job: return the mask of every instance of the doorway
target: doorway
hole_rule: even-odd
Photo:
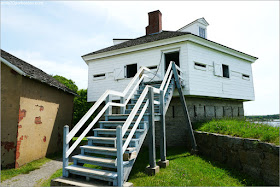
[[[180,67],[179,56],[179,51],[175,51],[177,52],[167,53],[163,54],[165,55],[165,73],[170,63],[170,61],[174,61],[177,66]]]

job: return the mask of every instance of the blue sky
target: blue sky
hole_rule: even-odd
[[[113,2],[89,1],[82,2],[74,1],[43,1],[36,3],[29,1],[16,4],[10,1],[1,1],[1,48],[30,63],[50,74],[58,74],[74,80],[79,88],[87,88],[87,66],[82,59],[81,56],[90,52],[112,45],[112,38],[134,38],[144,35],[148,20],[147,13],[159,9],[163,15],[163,30],[176,30],[198,18],[203,17],[208,21],[208,39],[260,58],[252,65],[256,100],[244,103],[246,115],[259,114],[272,114],[279,113],[279,1],[250,1],[246,2],[240,1],[225,2],[219,1],[158,1],[150,2],[146,1],[140,2],[117,1]]]

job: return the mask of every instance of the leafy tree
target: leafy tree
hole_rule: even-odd
[[[56,75],[52,77],[54,78],[60,82],[61,83],[68,87],[70,89],[76,92],[77,94],[78,88],[78,87],[75,83],[75,82],[70,79],[68,79],[62,76]]]
[[[87,89],[82,89],[78,90],[78,88],[74,81],[73,81],[62,76],[56,75],[55,74],[54,78],[66,86],[70,89],[76,92],[79,95],[74,97],[74,102],[73,109],[74,107],[73,114],[73,119],[72,121],[73,125],[76,125],[79,121],[86,113],[91,107],[93,104],[87,102]],[[77,137],[82,132],[93,119],[94,114],[86,123],[82,128],[76,135]]]
[[[77,94],[80,96],[75,97],[74,100],[74,108],[73,121],[74,125],[78,123],[78,122],[86,113],[91,107],[94,104],[87,102],[87,89],[80,89],[82,90],[78,90]],[[92,120],[87,120],[90,121]]]

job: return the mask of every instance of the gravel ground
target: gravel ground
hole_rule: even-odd
[[[3,181],[0,186],[40,186],[41,182],[42,182],[46,180],[57,170],[62,168],[62,161],[60,160],[51,160],[45,164],[39,169],[32,171],[28,174],[23,174],[19,175],[7,180]]]

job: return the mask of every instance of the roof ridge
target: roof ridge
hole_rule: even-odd
[[[72,94],[77,95],[77,93],[69,88],[65,85],[54,78],[53,77],[42,70],[31,64],[17,57],[2,49],[0,49],[1,53],[1,57],[13,65],[18,68],[28,76],[39,81],[47,84],[51,86],[57,87],[57,88]]]

